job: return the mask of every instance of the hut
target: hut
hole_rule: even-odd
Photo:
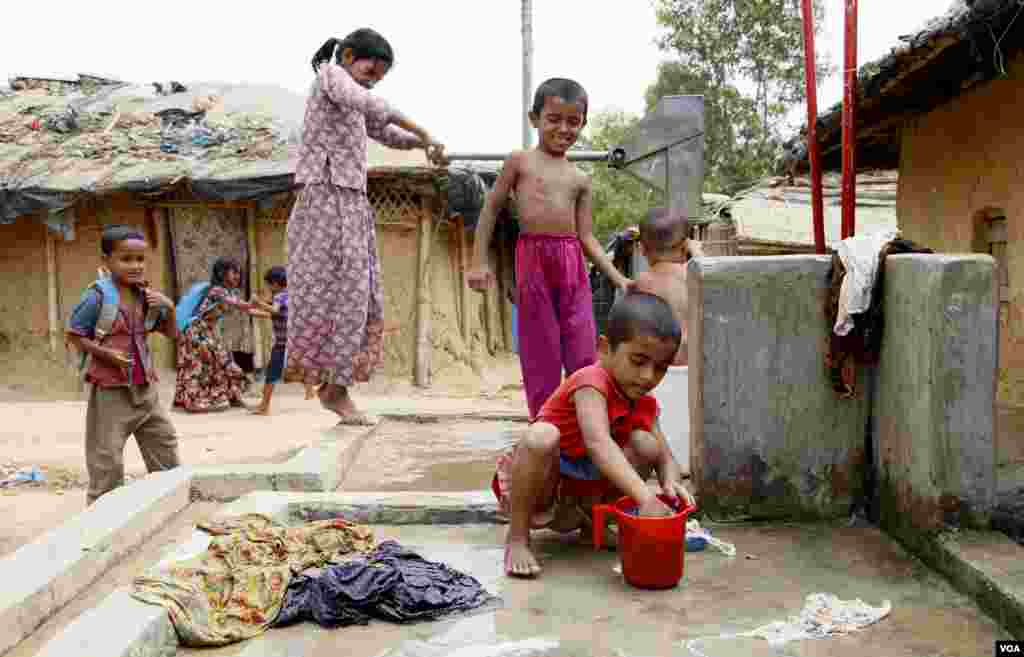
[[[810,183],[807,178],[771,177],[734,196],[707,193],[703,195],[702,218],[690,221],[690,238],[701,242],[707,256],[752,256],[789,255],[815,252],[811,203]],[[877,232],[897,229],[896,196],[899,175],[894,171],[871,171],[857,176],[857,219],[859,232]],[[612,236],[605,249],[617,267],[628,276],[633,277],[647,266],[636,245],[639,237],[638,227],[632,226]],[[823,179],[823,197],[826,243],[829,248],[840,239],[841,211],[840,176],[830,173]],[[615,290],[606,276],[592,266],[590,275],[595,315],[599,331],[603,331],[607,316],[615,298]]]
[[[711,216],[718,222],[732,225],[719,236],[709,234],[709,251],[732,255],[785,255],[814,252],[813,222],[810,180],[805,177],[770,177],[751,188],[732,197],[719,198],[709,203]],[[897,229],[896,196],[899,174],[895,171],[866,171],[856,177],[856,213],[858,234],[864,234]],[[841,177],[831,172],[822,178],[825,240],[828,249],[841,240]]]
[[[278,87],[213,83],[138,85],[99,76],[81,75],[72,78],[18,77],[0,95],[0,244],[0,352],[8,382],[67,392],[75,390],[62,338],[64,322],[85,287],[95,278],[102,226],[122,222],[142,227],[155,247],[149,273],[152,282],[176,297],[208,272],[213,257],[231,254],[245,264],[247,293],[259,293],[265,268],[286,262],[286,224],[295,198],[294,167],[305,98]],[[498,325],[488,328],[475,298],[461,293],[468,237],[459,218],[464,210],[448,205],[448,186],[472,174],[428,167],[421,151],[394,151],[371,143],[368,194],[376,212],[388,319],[399,328],[386,338],[384,374],[429,385],[436,374],[454,366],[480,370],[489,355],[510,347]],[[257,365],[269,351],[269,324],[255,323]],[[153,341],[159,366],[174,367],[174,350],[164,341]],[[501,296],[489,301],[495,316],[509,313]]]
[[[900,170],[896,206],[902,235],[944,253],[979,253],[993,255],[998,267],[1000,334],[1000,402],[1024,405],[1024,221],[1024,189],[1020,187],[1024,117],[1016,108],[1024,88],[1024,10],[1018,0],[956,0],[945,14],[930,19],[918,30],[902,38],[885,57],[862,66],[857,75],[856,160],[859,169],[880,168]],[[841,167],[842,143],[841,107],[837,106],[817,118],[817,133],[824,166],[832,171]],[[861,215],[858,211],[856,229],[861,233]]]

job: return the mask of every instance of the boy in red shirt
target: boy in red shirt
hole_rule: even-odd
[[[605,484],[605,497],[628,495],[637,501],[640,516],[666,516],[673,512],[645,482],[652,471],[656,473],[664,495],[690,504],[693,500],[658,425],[658,403],[649,393],[659,384],[675,357],[681,338],[681,328],[670,306],[657,296],[633,291],[618,301],[610,312],[606,334],[599,338],[599,363],[581,369],[566,379],[546,402],[528,432],[511,454],[501,457],[492,486],[510,521],[505,554],[505,570],[508,575],[531,577],[539,573],[541,568],[529,545],[530,529],[547,528],[568,533],[585,525],[584,504],[572,503],[559,490],[562,477]]]

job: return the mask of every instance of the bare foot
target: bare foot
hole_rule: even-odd
[[[312,385],[305,385],[305,400],[311,400],[315,398],[317,393]]]
[[[524,577],[529,578],[534,577],[541,572],[541,567],[532,552],[528,543],[523,541],[509,541],[506,546],[504,567],[507,575],[515,577]]]
[[[257,415],[266,416],[270,415],[269,408],[265,407],[261,405],[256,407],[257,408],[250,409],[250,413]]]
[[[319,393],[320,402],[325,409],[334,412],[342,418],[361,415],[348,394],[347,388],[335,385],[327,385],[322,387]]]
[[[322,384],[317,391],[317,396],[321,404],[324,409],[333,411],[334,410],[333,406],[337,396],[333,386],[329,384]]]

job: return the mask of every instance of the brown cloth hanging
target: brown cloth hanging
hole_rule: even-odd
[[[828,335],[825,353],[825,366],[829,380],[835,392],[842,398],[853,399],[857,394],[856,386],[858,366],[877,364],[880,356],[884,322],[882,306],[883,300],[885,262],[888,255],[913,253],[930,254],[935,252],[910,240],[896,239],[885,244],[880,251],[878,271],[873,285],[870,306],[865,312],[851,315],[855,327],[845,336],[836,335],[834,331],[839,305],[840,292],[846,270],[839,256],[833,252],[832,266],[829,272],[829,292],[826,299],[825,315]]]

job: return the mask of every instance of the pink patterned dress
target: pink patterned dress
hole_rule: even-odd
[[[367,136],[391,147],[408,150],[420,145],[419,138],[393,125],[398,114],[384,101],[363,88],[340,66],[325,63],[320,69],[307,102],[295,182],[304,185],[291,214],[287,228],[289,301],[290,305],[287,334],[287,360],[284,375],[285,382],[332,383],[345,386],[368,381],[383,359],[382,329],[383,302],[373,209],[366,196]]]

